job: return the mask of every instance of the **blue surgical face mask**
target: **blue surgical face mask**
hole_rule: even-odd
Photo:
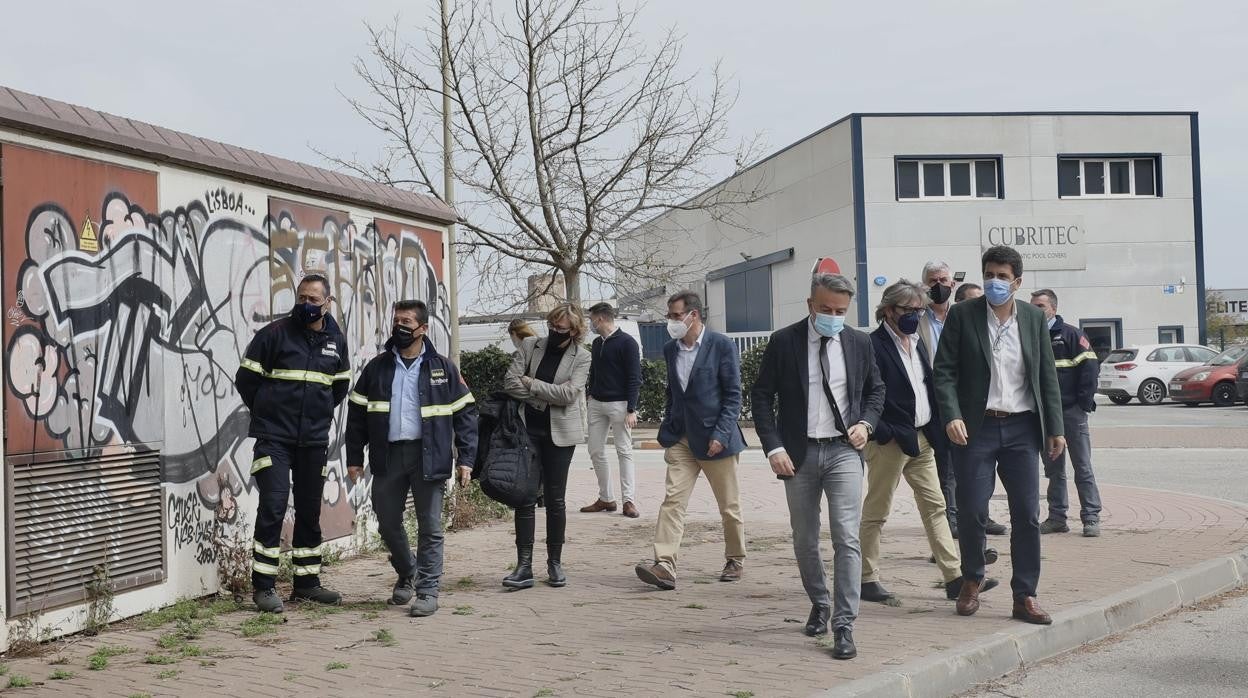
[[[920,323],[920,317],[919,312],[909,312],[899,317],[897,321],[898,328],[904,335],[912,335],[918,330]]]
[[[1052,330],[1056,323],[1057,319],[1055,315],[1054,317],[1047,319],[1047,326],[1049,330]]]
[[[990,304],[994,306],[1000,306],[1006,303],[1010,299],[1013,294],[1011,287],[1012,282],[994,278],[985,282],[984,287],[985,296]]]
[[[844,316],[837,316],[819,313],[815,313],[813,322],[816,332],[820,335],[826,337],[835,337],[844,329],[845,320]]]

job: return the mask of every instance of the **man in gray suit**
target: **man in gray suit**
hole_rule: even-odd
[[[751,396],[756,429],[774,473],[785,482],[795,552],[803,584],[813,606],[804,632],[811,636],[827,634],[830,619],[835,636],[833,656],[842,660],[857,656],[851,629],[859,609],[862,559],[859,541],[864,464],[861,451],[874,431],[883,409],[885,393],[869,335],[843,325],[855,290],[848,279],[838,274],[816,273],[812,279],[808,317],[771,335]],[[830,595],[819,549],[821,500],[827,497],[834,554],[834,590]]]

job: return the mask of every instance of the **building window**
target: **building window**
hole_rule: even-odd
[[[772,294],[771,289],[771,266],[767,265],[724,277],[725,289],[725,315],[727,332],[751,332],[768,331],[772,330],[771,317]]]
[[[1179,344],[1184,342],[1184,326],[1160,326],[1158,329],[1158,343],[1163,344]]]
[[[1063,198],[1086,197],[1102,198],[1125,197],[1155,197],[1160,195],[1158,184],[1159,159],[1155,156],[1141,157],[1122,157],[1107,156],[1094,158],[1070,157],[1059,158],[1058,167],[1059,196]]]
[[[962,159],[950,160],[900,159],[896,160],[897,194],[899,200],[931,199],[952,200],[968,200],[980,198],[1000,198],[999,175],[999,161],[995,159]]]

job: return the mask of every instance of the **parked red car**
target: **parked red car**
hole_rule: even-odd
[[[1248,367],[1248,346],[1229,347],[1203,365],[1181,371],[1172,378],[1168,387],[1170,396],[1175,401],[1191,406],[1204,402],[1211,402],[1215,405],[1226,406],[1235,404],[1237,396],[1235,383],[1240,370]]]

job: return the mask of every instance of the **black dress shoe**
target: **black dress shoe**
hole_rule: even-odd
[[[945,584],[946,594],[948,600],[957,600],[962,588],[963,578],[960,577]],[[999,583],[997,579],[993,578],[985,578],[982,582],[979,589],[979,594],[996,587]]]
[[[840,628],[835,631],[835,640],[833,650],[833,658],[840,660],[846,660],[851,659],[857,656],[856,647],[852,635],[852,630],[849,628]]]
[[[999,557],[998,551],[994,548],[989,547],[985,549],[985,564],[994,564],[998,561]]]
[[[877,602],[883,602],[895,596],[883,587],[879,582],[866,582],[861,584],[861,590],[860,597],[862,601]]]
[[[990,535],[1005,535],[1008,531],[1008,527],[989,518],[985,526],[985,532]]]
[[[819,604],[813,605],[804,630],[805,634],[812,637],[825,635],[828,633],[831,610],[830,606]]]

